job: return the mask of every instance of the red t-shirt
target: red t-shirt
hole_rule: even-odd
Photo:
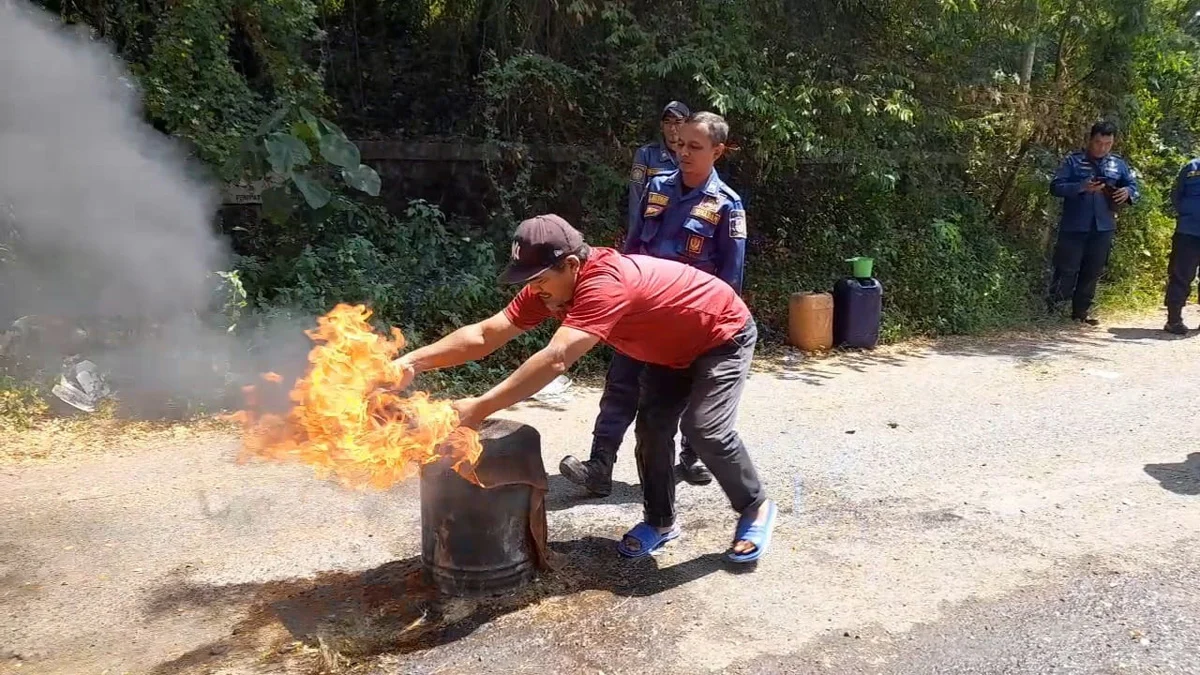
[[[573,299],[565,311],[556,316],[529,287],[523,288],[504,310],[506,315],[517,327],[528,330],[550,317],[562,318],[562,324],[593,335],[625,355],[640,361],[675,368],[686,368],[701,354],[730,340],[750,319],[748,307],[728,284],[716,277],[679,262],[638,255],[623,255],[610,248],[594,248],[579,273]]]

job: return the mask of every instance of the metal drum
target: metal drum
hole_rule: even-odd
[[[443,593],[458,596],[482,595],[503,592],[527,583],[536,572],[536,556],[531,534],[531,508],[533,504],[533,485],[520,482],[522,472],[545,475],[541,460],[540,435],[533,427],[508,421],[497,421],[486,424],[480,431],[483,452],[475,468],[485,484],[506,483],[490,488],[480,487],[459,475],[447,459],[422,467],[420,479],[422,539],[422,561],[435,586]]]

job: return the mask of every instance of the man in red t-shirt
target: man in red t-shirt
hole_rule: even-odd
[[[484,358],[521,333],[552,317],[562,321],[549,344],[486,394],[454,402],[463,426],[475,427],[492,414],[536,394],[598,343],[605,342],[622,354],[646,363],[635,427],[637,464],[644,495],[644,519],[625,536],[617,549],[628,558],[647,555],[681,533],[675,519],[674,434],[680,427],[723,489],[739,518],[729,559],[741,563],[757,560],[768,548],[777,509],[765,494],[747,450],[735,429],[736,412],[756,344],[757,328],[748,308],[729,285],[714,276],[679,262],[637,255],[625,256],[610,248],[589,248],[580,233],[557,215],[543,215],[522,222],[514,235],[511,262],[500,280],[526,285],[502,312],[475,324],[459,329],[431,345],[413,351],[396,360],[405,387],[416,374]]]

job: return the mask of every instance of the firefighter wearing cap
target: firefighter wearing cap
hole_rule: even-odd
[[[631,169],[628,202],[628,227],[632,228],[640,216],[640,204],[647,182],[657,176],[668,174],[678,169],[678,158],[674,149],[678,142],[678,128],[691,114],[690,109],[683,102],[673,101],[664,107],[660,119],[661,139],[642,146],[636,151]]]
[[[558,216],[546,215],[523,221],[514,234],[510,263],[500,280],[525,285],[504,310],[396,359],[397,386],[403,390],[420,372],[456,366],[485,358],[521,334],[552,318],[561,322],[550,341],[501,382],[482,395],[452,402],[461,426],[477,429],[486,418],[535,394],[601,342],[645,365],[635,431],[637,464],[642,486],[644,516],[616,546],[621,556],[644,557],[681,535],[675,509],[674,434],[682,428],[718,482],[738,518],[726,557],[732,563],[752,563],[769,549],[778,507],[767,496],[750,455],[736,428],[736,414],[757,343],[757,326],[747,306],[728,284],[691,266],[643,255],[624,255],[611,248],[589,248],[580,233]]]
[[[741,198],[721,180],[713,166],[724,150],[729,126],[718,114],[702,112],[694,114],[681,127],[680,170],[650,179],[624,246],[625,254],[641,254],[685,263],[720,278],[740,295],[742,286],[747,226]],[[610,365],[595,426],[589,460],[581,461],[569,455],[560,462],[560,472],[567,479],[602,497],[612,492],[612,470],[623,436],[636,417],[640,389],[639,380],[646,365],[618,352]],[[685,480],[698,486],[712,482],[712,473],[699,461],[686,434],[682,436],[679,470]]]
[[[1175,335],[1185,335],[1189,331],[1182,318],[1182,311],[1187,302],[1192,284],[1200,267],[1200,157],[1187,162],[1179,173],[1171,193],[1171,201],[1176,213],[1176,226],[1168,266],[1168,282],[1166,287],[1165,300],[1168,316],[1164,330]]]

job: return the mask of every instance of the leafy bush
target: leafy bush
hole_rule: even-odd
[[[1107,305],[1157,305],[1172,225],[1163,196],[1180,163],[1200,142],[1200,21],[1177,2],[1006,0],[990,3],[816,0],[812,2],[636,3],[597,0],[452,3],[412,0],[384,3],[243,0],[67,3],[41,0],[48,8],[91,25],[131,63],[145,90],[148,115],[163,130],[187,138],[214,167],[235,154],[233,174],[250,167],[272,185],[263,195],[266,217],[234,235],[248,297],[258,309],[296,307],[322,312],[338,300],[370,300],[383,320],[403,322],[414,337],[427,338],[500,307],[507,294],[494,285],[495,255],[513,222],[530,213],[556,210],[580,225],[595,244],[620,239],[629,151],[652,136],[658,107],[673,97],[726,114],[733,129],[731,156],[719,169],[745,200],[751,224],[746,296],[772,336],[781,336],[790,292],[829,288],[851,255],[872,255],[885,288],[887,338],[916,334],[970,331],[1025,320],[1040,305],[1058,208],[1046,185],[1056,165],[1098,116],[1120,122],[1119,150],[1141,174],[1146,200],[1122,214],[1119,235],[1100,299]],[[420,201],[393,215],[371,202],[373,173],[359,168],[343,132],[301,106],[370,134],[398,137],[435,133],[486,140],[504,149],[505,160],[488,164],[489,181],[443,202],[449,216]],[[539,166],[519,151],[526,143],[584,147],[571,165]],[[489,222],[462,223],[452,210],[455,199],[488,202]],[[254,133],[259,118],[282,103],[295,106],[269,129]],[[952,156],[948,165],[926,155]]]
[[[0,430],[18,430],[30,427],[48,411],[47,404],[34,384],[18,380],[6,375],[0,375]]]
[[[475,233],[464,223],[450,223],[440,209],[422,200],[412,200],[403,214],[392,214],[381,206],[353,198],[347,188],[372,196],[379,194],[380,180],[374,169],[360,163],[359,152],[335,123],[317,118],[303,108],[284,108],[262,124],[225,166],[228,177],[271,184],[263,193],[260,224],[234,238],[241,252],[235,274],[223,276],[227,314],[240,313],[238,298],[244,296],[265,316],[313,317],[324,313],[340,302],[363,303],[371,307],[380,326],[398,325],[413,348],[462,326],[482,319],[502,309],[512,293],[496,284],[500,268],[496,255],[498,243]],[[490,361],[430,376],[427,383],[445,393],[476,391],[497,381],[550,336],[546,328],[521,337]]]

